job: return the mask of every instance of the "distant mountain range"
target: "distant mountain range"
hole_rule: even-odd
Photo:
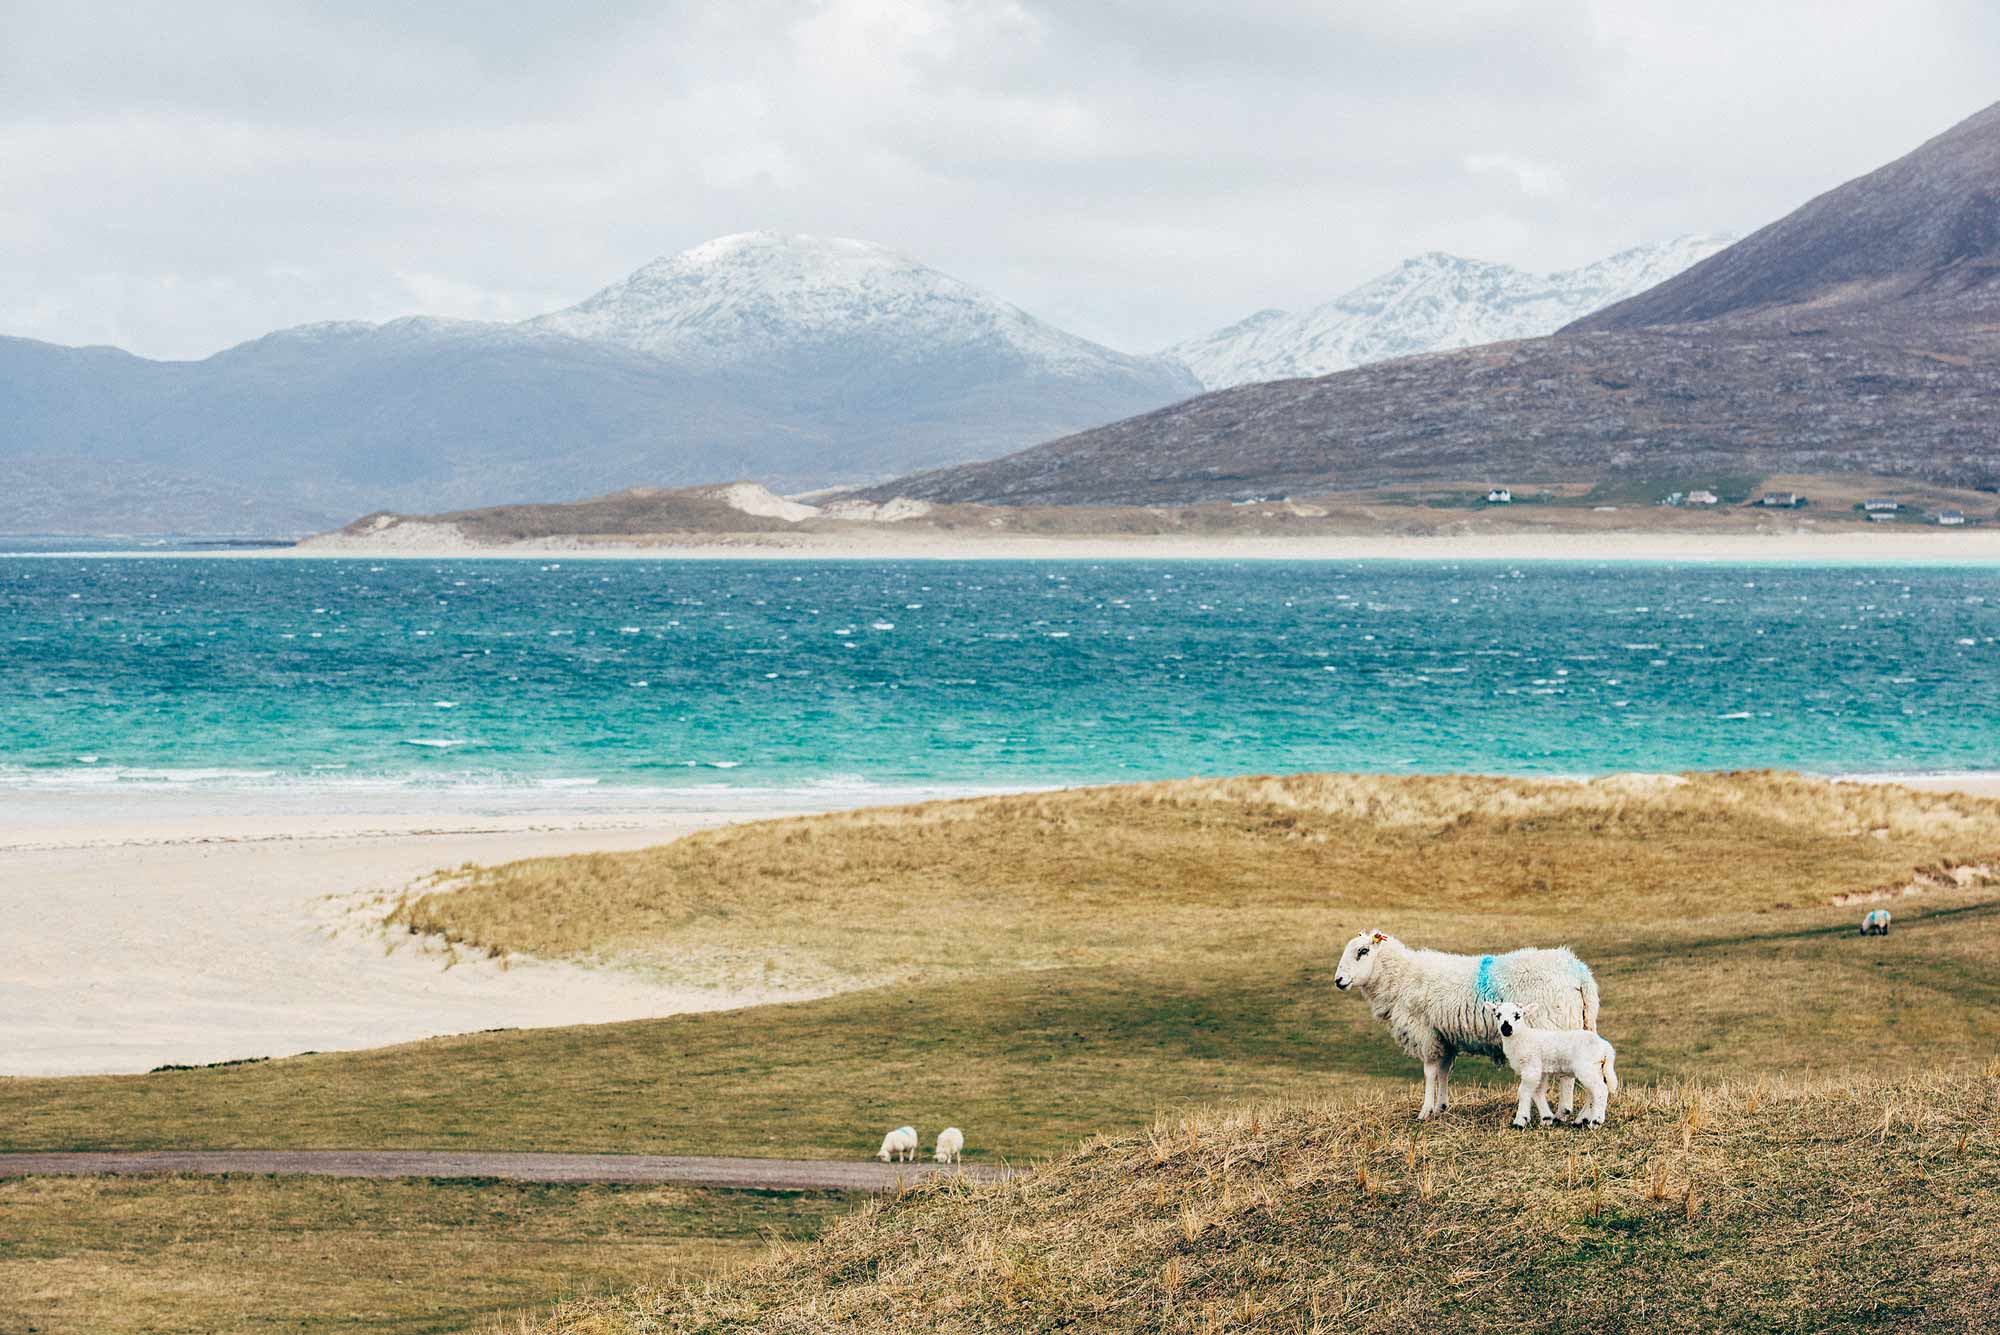
[[[1127,356],[1056,329],[964,283],[866,242],[753,232],[719,239],[649,266],[573,308],[515,326],[413,317],[384,324],[332,323],[281,331],[196,362],[155,362],[115,350],[0,339],[0,462],[31,485],[0,492],[0,532],[285,531],[327,527],[374,508],[439,509],[593,494],[633,484],[701,482],[753,476],[790,489],[877,478],[912,468],[978,458],[1183,398],[1200,390],[1190,373],[1168,358]]]
[[[1425,253],[1333,300],[1298,314],[1268,309],[1210,335],[1171,346],[1162,353],[1185,364],[1208,390],[1263,381],[1323,375],[1391,358],[1548,334],[1579,318],[1644,291],[1727,246],[1735,238],[1712,234],[1683,236],[1663,243],[1633,248],[1581,268],[1552,274],[1534,274],[1513,267],[1436,252]]]
[[[1721,474],[1856,473],[2000,490],[2000,103],[1883,168],[1843,185],[1662,283],[1544,337],[1393,360],[1316,378],[1241,385],[991,461],[895,480],[860,495],[1006,504],[1177,503],[1434,481],[1461,484],[1658,478],[1697,486]]]

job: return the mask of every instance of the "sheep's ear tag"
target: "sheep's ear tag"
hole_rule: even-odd
[[[1381,943],[1387,939],[1386,934],[1378,932],[1372,934],[1372,941],[1375,943]]]

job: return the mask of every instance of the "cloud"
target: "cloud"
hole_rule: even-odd
[[[1555,269],[1685,230],[1749,230],[1835,183],[1892,158],[1986,103],[2000,16],[1963,2],[1631,5],[1604,0],[1463,0],[1412,7],[1162,0],[734,0],[728,3],[318,3],[0,3],[0,181],[0,331],[66,342],[117,342],[149,355],[198,356],[287,323],[416,313],[502,319],[575,300],[655,257],[725,232],[761,227],[861,236],[895,247],[1113,346],[1143,351],[1274,306],[1321,301],[1426,248]]]

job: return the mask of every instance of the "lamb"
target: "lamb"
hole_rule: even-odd
[[[893,1156],[903,1161],[915,1160],[920,1144],[916,1130],[911,1126],[906,1125],[895,1129],[886,1134],[875,1157],[882,1162],[889,1162]]]
[[[1518,1129],[1527,1128],[1531,1099],[1543,1125],[1554,1120],[1545,1097],[1549,1075],[1568,1075],[1583,1084],[1590,1101],[1574,1125],[1584,1127],[1604,1125],[1609,1094],[1619,1089],[1613,1045],[1595,1033],[1582,1029],[1554,1029],[1531,1026],[1530,1017],[1537,1009],[1504,1002],[1485,1005],[1497,1027],[1508,1064],[1520,1077],[1517,1111],[1512,1126]]]
[[[938,1163],[957,1163],[961,1157],[964,1141],[963,1133],[958,1127],[946,1127],[937,1137],[934,1158]]]
[[[1867,913],[1863,918],[1860,931],[1862,935],[1888,935],[1892,915],[1888,910],[1878,908]]]
[[[1357,935],[1346,944],[1334,979],[1339,990],[1357,989],[1405,1052],[1424,1063],[1425,1093],[1419,1121],[1449,1111],[1449,1077],[1456,1056],[1463,1051],[1505,1061],[1500,1036],[1483,1004],[1506,997],[1538,1005],[1552,1026],[1596,1030],[1600,994],[1590,969],[1567,949],[1522,949],[1498,955],[1471,956],[1409,947],[1394,937],[1376,930]],[[1574,1106],[1574,1078],[1563,1076],[1560,1101],[1566,1117]]]

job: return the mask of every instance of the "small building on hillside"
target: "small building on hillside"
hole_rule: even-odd
[[[1866,517],[1869,522],[1883,523],[1888,522],[1897,522],[1900,517],[1898,513],[1875,511],[1867,513]]]
[[[1701,489],[1689,491],[1685,499],[1685,503],[1690,506],[1712,506],[1719,503],[1719,497],[1712,491]]]
[[[1793,492],[1770,492],[1763,495],[1758,502],[1759,506],[1766,508],[1801,508],[1807,501],[1803,495]]]
[[[1863,501],[1863,509],[1868,512],[1894,512],[1900,509],[1900,503],[1894,499],[1886,498],[1870,498]]]
[[[1505,487],[1492,487],[1486,494],[1486,502],[1490,504],[1511,504],[1513,497],[1510,489]]]
[[[1942,526],[1963,526],[1966,522],[1966,518],[1962,512],[1955,510],[1945,510],[1937,513],[1935,517],[1935,523]]]

